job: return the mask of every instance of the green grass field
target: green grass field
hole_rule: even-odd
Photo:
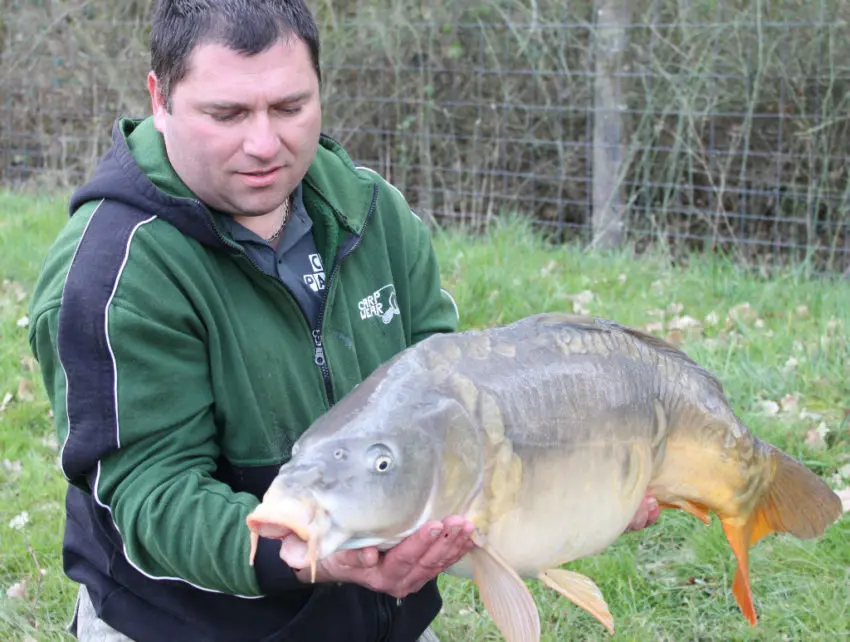
[[[675,341],[722,380],[735,410],[755,433],[803,461],[837,489],[850,487],[850,283],[807,278],[802,268],[765,278],[744,274],[720,259],[694,258],[687,267],[674,268],[663,256],[633,257],[627,253],[591,255],[571,247],[550,248],[521,225],[507,224],[476,240],[456,233],[435,235],[446,282],[458,301],[464,328],[501,324],[545,310],[581,311],[644,328]],[[708,527],[688,515],[666,511],[658,523],[645,531],[627,534],[602,555],[569,565],[597,582],[614,614],[618,640],[771,640],[848,639],[850,635],[850,520],[846,516],[819,541],[801,542],[786,536],[769,536],[751,551],[752,587],[760,624],[751,629],[739,612],[730,590],[735,561],[716,520]],[[34,200],[0,193],[0,557],[0,640],[61,640],[73,606],[76,587],[62,576],[60,546],[64,518],[62,477],[56,465],[57,446],[43,387],[26,343],[28,295],[45,251],[65,220],[63,200]],[[443,576],[445,607],[434,628],[444,641],[502,639],[484,612],[473,584]],[[592,617],[537,582],[530,582],[541,612],[545,640],[606,640],[610,637]]]

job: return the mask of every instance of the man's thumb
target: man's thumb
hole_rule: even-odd
[[[294,534],[290,534],[281,541],[280,558],[289,566],[294,569],[299,570],[305,568],[309,563],[307,559],[308,545]]]

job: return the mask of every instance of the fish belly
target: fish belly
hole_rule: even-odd
[[[519,491],[507,506],[493,508],[499,503],[492,498],[484,504],[486,519],[481,519],[483,526],[481,530],[487,541],[521,577],[537,577],[539,572],[581,558],[598,554],[612,544],[625,530],[638,508],[652,475],[652,451],[648,441],[634,441],[586,443],[568,453],[536,448],[525,448],[519,452],[524,467]],[[453,574],[471,578],[471,567],[465,559],[449,571]]]

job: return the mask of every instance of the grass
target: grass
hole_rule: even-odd
[[[687,266],[674,267],[663,255],[635,257],[628,252],[589,255],[573,247],[550,247],[520,223],[508,222],[475,239],[455,231],[434,234],[446,282],[458,301],[464,328],[500,324],[544,310],[583,310],[668,336],[722,379],[735,410],[756,433],[803,461],[836,488],[850,486],[850,343],[850,287],[846,282],[808,279],[804,270],[789,270],[768,278],[742,273],[723,259],[694,257]],[[801,542],[785,536],[765,538],[751,553],[751,574],[759,627],[749,628],[729,591],[735,561],[716,521],[707,527],[685,514],[665,512],[657,526],[625,535],[602,555],[569,565],[598,583],[616,619],[616,640],[726,640],[839,639],[850,636],[850,525],[846,517],[816,541]],[[43,387],[26,342],[25,318],[30,290],[47,247],[65,220],[63,199],[28,199],[0,192],[0,401],[0,486],[0,640],[61,640],[74,603],[75,586],[62,575],[60,547],[64,519],[62,478],[56,466],[56,445]],[[473,584],[453,577],[442,577],[445,607],[433,627],[443,640],[501,640],[483,609]],[[542,614],[544,640],[609,640],[601,626],[581,610],[536,582],[529,582]],[[6,590],[25,580],[24,597],[8,597]],[[29,521],[19,529],[9,523],[26,511]]]

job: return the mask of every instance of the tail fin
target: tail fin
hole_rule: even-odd
[[[773,458],[774,474],[766,493],[751,513],[740,518],[730,518],[722,520],[723,530],[736,556],[738,564],[732,588],[733,593],[744,615],[751,624],[755,625],[757,620],[750,587],[748,569],[748,551],[759,540],[772,532],[787,533],[801,539],[810,539],[822,535],[828,527],[842,515],[842,505],[840,499],[818,476],[799,462],[770,445],[762,442],[768,461]]]

